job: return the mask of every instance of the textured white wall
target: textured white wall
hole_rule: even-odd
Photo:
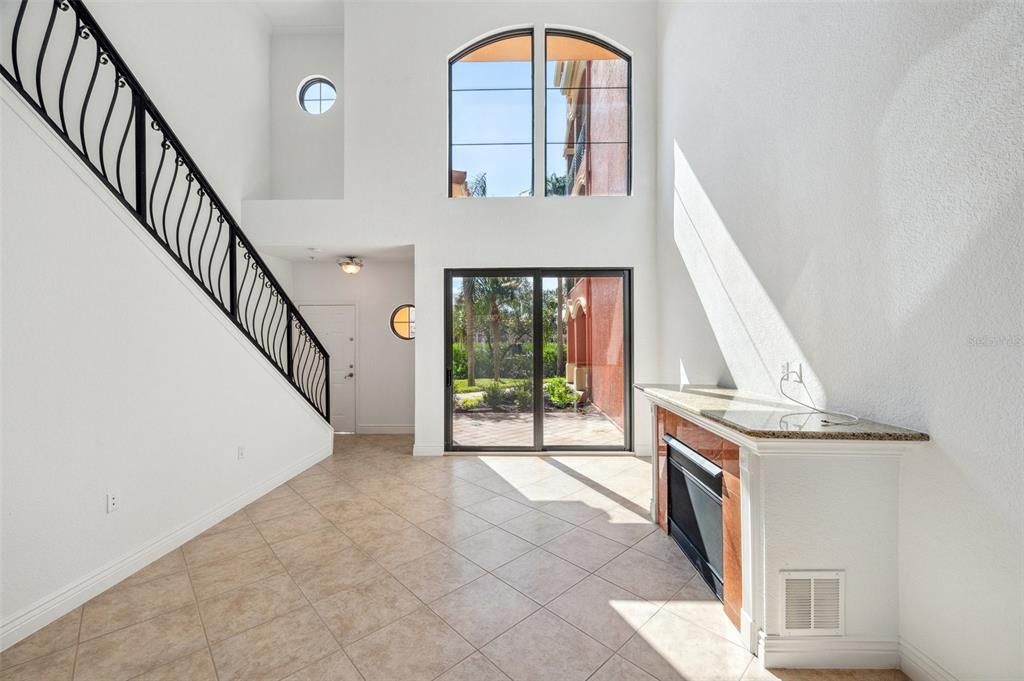
[[[741,388],[773,391],[781,361],[804,360],[816,397],[837,408],[930,432],[934,443],[904,458],[900,474],[899,541],[899,631],[906,650],[960,680],[1024,679],[1024,504],[1024,423],[1018,411],[1024,397],[1024,254],[1021,227],[1024,222],[1024,78],[1024,7],[1018,3],[881,4],[667,3],[659,8],[658,229],[664,372],[685,372],[691,380],[730,378]]]
[[[271,117],[270,147],[271,175],[270,197],[280,199],[322,199],[341,198],[344,193],[344,107],[341,99],[344,93],[344,42],[341,26],[328,29],[301,29],[275,30],[271,40],[271,60],[269,106]],[[336,86],[340,100],[328,111],[319,115],[310,115],[301,109],[296,98],[298,85],[309,75],[319,75],[329,78]]]
[[[289,385],[79,162],[10,92],[5,90],[0,112],[3,119],[0,179],[4,194],[2,210],[2,402],[2,550],[0,554],[0,647],[4,647],[61,615],[222,518],[332,450],[332,430]],[[121,510],[108,516],[104,500],[110,491],[121,495]],[[245,447],[245,458],[237,459],[238,446]]]
[[[364,258],[364,268],[358,275],[345,275],[334,262],[292,263],[293,286],[289,293],[297,304],[351,304],[356,306],[357,321],[356,402],[357,433],[412,433],[414,421],[415,361],[415,342],[400,340],[389,329],[391,311],[400,305],[415,302],[413,286],[414,267],[412,258],[401,260],[368,258]]]
[[[584,13],[579,3],[355,3],[345,6],[345,199],[340,201],[247,201],[243,222],[257,244],[297,248],[317,246],[336,254],[359,253],[361,248],[414,244],[415,248],[415,296],[418,314],[418,336],[415,342],[415,426],[418,451],[439,453],[443,445],[443,269],[447,267],[616,266],[635,267],[635,377],[642,381],[657,381],[656,282],[653,233],[655,177],[655,82],[654,5],[643,3],[588,3]],[[542,196],[465,201],[447,199],[447,157],[448,57],[460,48],[497,29],[526,25],[574,26],[606,36],[632,51],[634,72],[634,191],[632,197],[546,198]],[[544,121],[539,114],[535,120],[536,185],[542,189]],[[650,441],[647,405],[637,405],[636,442]],[[537,72],[535,102],[543,108],[543,72]]]

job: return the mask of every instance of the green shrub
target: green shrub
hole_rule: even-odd
[[[468,376],[467,353],[464,345],[459,343],[454,343],[452,347],[452,366],[453,376],[457,379],[464,379]]]
[[[533,392],[531,382],[527,380],[517,382],[510,391],[510,395],[516,406],[519,410],[528,411],[533,409]]]
[[[570,387],[564,378],[557,377],[552,379],[545,381],[545,388],[549,401],[554,407],[562,409],[572,407],[577,403],[580,394]]]
[[[457,406],[464,410],[469,410],[477,408],[483,405],[484,401],[484,397],[480,396],[475,397],[468,397],[457,401]]]
[[[483,395],[482,400],[485,405],[492,408],[498,407],[505,403],[507,399],[506,394],[506,388],[501,384],[497,384],[490,381],[487,385],[483,386]]]

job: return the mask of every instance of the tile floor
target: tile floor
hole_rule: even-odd
[[[335,454],[0,655],[0,681],[505,681],[673,681],[677,679],[737,681],[898,681],[900,672],[767,672],[743,649],[720,607],[676,548],[645,519],[650,471],[647,461],[630,457],[411,457],[411,439],[397,436],[339,436]]]

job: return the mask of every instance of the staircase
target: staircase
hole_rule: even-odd
[[[83,162],[244,335],[325,420],[330,420],[329,355],[222,202],[216,192],[81,0],[21,1],[8,3],[0,22],[0,73],[7,82]]]

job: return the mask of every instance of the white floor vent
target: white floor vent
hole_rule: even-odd
[[[781,572],[782,624],[782,636],[840,636],[844,634],[845,596],[845,571],[821,571],[794,570]]]

